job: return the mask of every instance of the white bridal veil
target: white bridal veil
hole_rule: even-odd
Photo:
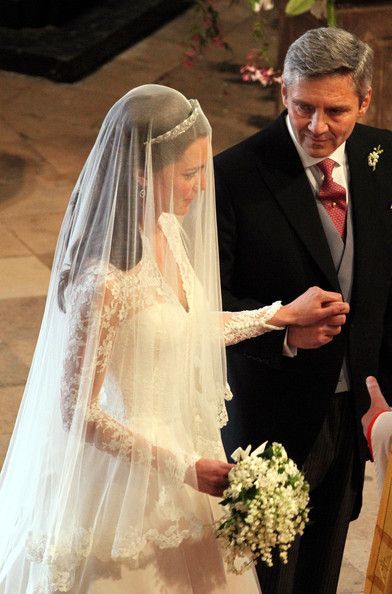
[[[195,490],[195,460],[201,457],[223,458],[218,426],[225,422],[224,401],[225,384],[224,341],[218,315],[220,300],[210,127],[198,103],[171,89],[149,84],[129,92],[110,109],[72,194],[59,237],[43,321],[26,388],[0,481],[0,594],[46,594],[76,591],[88,572],[113,575],[119,562],[133,568],[147,563],[150,551],[175,547],[190,536],[197,536],[209,520],[199,503],[204,496]]]

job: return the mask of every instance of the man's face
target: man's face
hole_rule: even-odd
[[[361,103],[350,75],[336,75],[317,78],[298,79],[287,87],[282,83],[282,93],[283,103],[287,107],[290,120],[296,139],[307,154],[313,157],[325,158],[340,146],[350,135],[358,118],[365,114],[370,103],[371,93],[371,88]]]

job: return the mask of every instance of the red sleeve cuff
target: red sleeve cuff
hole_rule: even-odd
[[[367,431],[366,438],[371,455],[373,461],[374,459],[372,447],[371,440],[371,433],[376,420],[382,414],[388,411],[381,411],[374,416],[369,424]]]

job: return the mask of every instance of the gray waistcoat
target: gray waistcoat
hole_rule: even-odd
[[[350,302],[353,278],[354,260],[354,246],[352,217],[351,200],[349,203],[346,225],[346,241],[344,243],[325,208],[322,205],[319,200],[316,200],[318,210],[337,273],[341,291],[345,301]],[[335,392],[341,392],[346,391],[350,389],[350,384],[346,358],[344,359],[338,382]]]

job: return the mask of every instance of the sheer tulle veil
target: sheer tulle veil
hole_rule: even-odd
[[[224,458],[218,429],[225,421],[224,399],[226,382],[223,334],[218,313],[221,309],[211,147],[211,129],[198,103],[167,87],[147,85],[134,89],[118,101],[108,113],[71,196],[58,241],[42,325],[17,421],[1,476],[0,489],[0,594],[45,594],[78,590],[75,582],[83,572],[111,573],[120,562],[131,567],[146,564],[151,550],[172,548],[190,537],[197,537],[211,519],[199,507],[194,465],[198,457]]]

